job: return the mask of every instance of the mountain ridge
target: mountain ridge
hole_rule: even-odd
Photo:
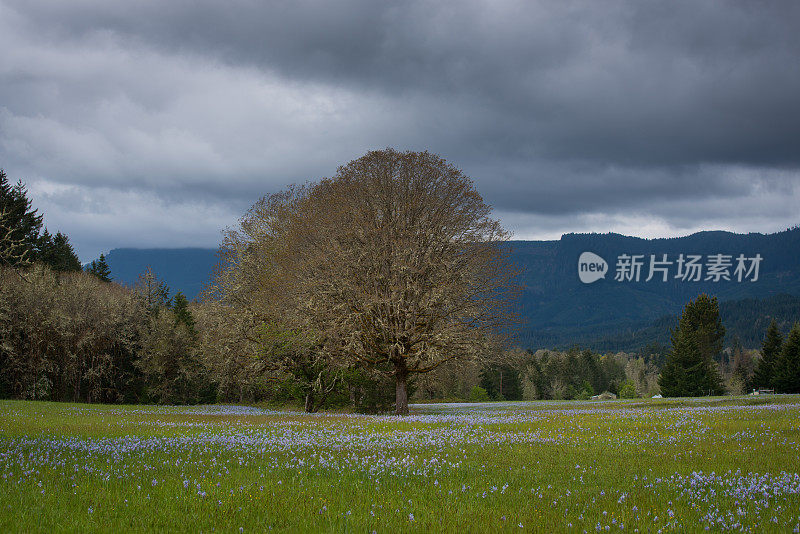
[[[518,336],[519,343],[526,348],[554,348],[577,344],[597,349],[630,349],[640,345],[638,337],[664,339],[663,328],[655,335],[644,334],[652,325],[678,314],[687,301],[702,293],[717,296],[722,303],[752,300],[779,303],[768,299],[781,295],[800,298],[800,226],[769,234],[754,232],[743,234],[714,230],[697,232],[686,236],[648,239],[613,233],[567,233],[557,240],[534,241],[530,240],[509,241],[503,245],[509,249],[510,259],[521,267],[519,313],[526,321]],[[112,249],[106,257],[115,280],[131,287],[147,265],[175,291],[180,290],[190,298],[195,298],[209,281],[218,259],[216,249],[188,247],[184,248],[139,249],[125,248]],[[699,255],[708,262],[716,255],[729,256],[731,279],[687,281],[673,276],[680,256]],[[665,256],[670,264],[667,282],[657,278],[645,282],[645,264],[639,281],[618,281],[613,274],[622,256],[640,256],[643,263],[655,258],[659,261]],[[590,284],[582,283],[578,275],[578,259],[583,252],[591,252],[608,263],[606,277]],[[733,267],[739,254],[746,259],[761,257],[756,281],[735,279]],[[742,331],[739,337],[753,344],[753,333]],[[736,318],[745,314],[748,304],[738,304]],[[794,309],[795,303],[780,301],[783,311]],[[750,307],[766,312],[762,304],[750,303]]]

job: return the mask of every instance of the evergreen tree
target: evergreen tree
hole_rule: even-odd
[[[702,387],[703,363],[698,357],[697,345],[690,336],[678,335],[673,331],[673,345],[662,370],[658,381],[661,388],[662,395],[666,397],[674,397],[703,395]]]
[[[36,259],[48,266],[53,270],[57,272],[74,272],[81,271],[82,267],[80,261],[71,245],[67,236],[59,232],[53,236],[46,229],[37,240],[37,252]]]
[[[528,362],[526,370],[527,377],[534,393],[534,398],[541,399],[551,398],[551,393],[549,387],[550,383],[545,373],[543,368],[547,358],[549,357],[549,353],[545,352],[541,358],[542,362],[540,364],[540,358],[532,357]]]
[[[769,326],[762,344],[761,357],[758,363],[752,382],[754,387],[767,388],[771,388],[775,387],[774,378],[775,365],[781,354],[783,343],[783,337],[777,325],[777,322],[773,319]]]
[[[777,391],[784,393],[800,393],[800,324],[795,323],[784,344],[775,365],[773,378]]]
[[[197,350],[197,340],[182,323],[176,323],[169,313],[151,314],[148,328],[142,337],[142,346],[135,364],[144,375],[145,391],[145,399],[149,402],[155,402],[161,404],[191,404],[199,401],[202,393],[205,389],[208,374],[202,363]]]
[[[188,305],[188,301],[184,294],[180,291],[176,293],[173,299],[173,305],[172,307],[175,318],[176,324],[184,324],[188,329],[191,334],[195,334],[195,321]]]
[[[672,333],[672,347],[659,379],[663,395],[672,397],[697,396],[712,394],[722,394],[724,390],[721,378],[714,362],[722,350],[725,331],[720,319],[717,299],[703,294],[687,304],[676,328]]]
[[[27,192],[21,180],[14,187],[10,184],[4,171],[0,169],[0,265],[6,265],[14,267],[22,267],[33,263],[39,234],[42,224],[42,216],[37,214],[37,210],[33,210],[31,202],[27,197]]]
[[[49,233],[48,229],[45,227],[43,231],[39,237],[38,237],[35,249],[36,249],[36,259],[40,261],[44,261],[44,258],[48,256],[51,252],[53,247],[53,235]]]
[[[88,273],[93,275],[105,282],[110,282],[112,278],[110,268],[105,258],[104,254],[100,254],[99,260],[93,260],[90,265],[86,269]]]
[[[481,374],[481,379],[480,386],[486,390],[491,398],[497,400],[522,400],[522,387],[518,370],[509,364],[499,364],[487,367]]]

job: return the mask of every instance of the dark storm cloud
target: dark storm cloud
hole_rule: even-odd
[[[496,209],[522,236],[552,235],[559,231],[618,230],[658,234],[712,226],[742,230],[771,230],[797,222],[786,203],[798,200],[800,117],[800,31],[800,3],[610,1],[496,2],[196,2],[0,1],[0,130],[1,165],[34,183],[52,211],[83,221],[89,243],[92,206],[116,199],[153,206],[152,197],[187,214],[216,210],[206,221],[231,220],[260,195],[289,183],[332,174],[337,166],[373,148],[389,146],[436,151],[465,170]],[[211,226],[185,235],[211,242]]]

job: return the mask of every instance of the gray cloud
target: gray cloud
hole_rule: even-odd
[[[288,184],[332,174],[337,166],[370,150],[387,146],[435,151],[466,170],[506,223],[521,237],[550,237],[564,231],[619,231],[650,236],[709,228],[770,231],[797,223],[794,206],[800,198],[800,103],[800,37],[796,29],[800,8],[797,3],[609,1],[495,2],[271,2],[146,2],[0,0],[0,163],[12,177],[25,179],[49,223],[68,233],[87,259],[102,249],[126,245],[213,245],[218,241],[220,227],[230,223],[259,196]]]

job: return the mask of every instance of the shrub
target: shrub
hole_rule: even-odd
[[[630,380],[626,380],[621,386],[619,390],[619,397],[625,399],[630,399],[638,397],[634,384]]]
[[[474,386],[471,390],[469,397],[470,402],[487,402],[490,400],[487,390],[479,386]]]

